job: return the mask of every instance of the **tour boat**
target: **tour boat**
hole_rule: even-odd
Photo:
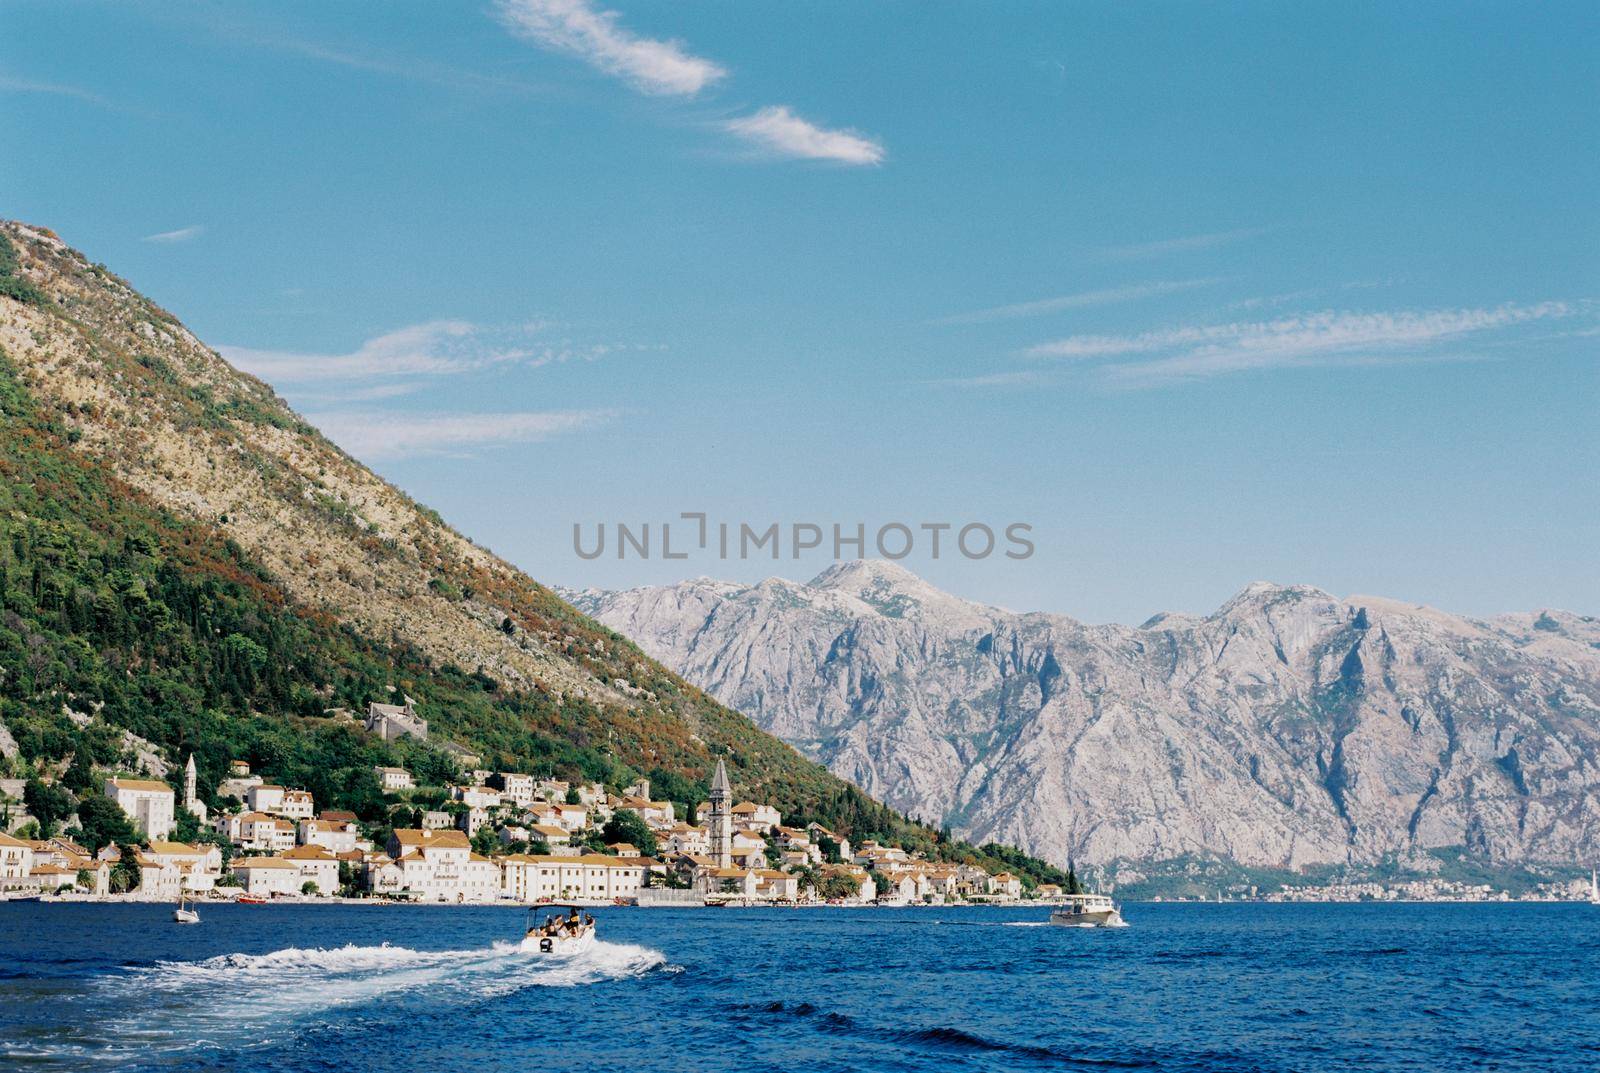
[[[1065,896],[1065,904],[1051,913],[1049,924],[1058,926],[1081,927],[1121,927],[1124,922],[1116,905],[1108,895],[1096,894],[1071,894]]]
[[[180,901],[174,911],[173,918],[176,923],[183,924],[200,924],[200,917],[198,913],[186,899],[180,897]]]
[[[589,949],[595,941],[596,924],[594,918],[577,906],[559,905],[544,905],[529,910],[525,922],[525,933],[518,951],[548,956],[571,956]],[[534,922],[535,914],[547,910],[558,910],[541,922]]]
[[[256,905],[263,905],[268,903],[268,898],[259,895],[245,894],[241,894],[236,897],[235,901],[239,904]]]

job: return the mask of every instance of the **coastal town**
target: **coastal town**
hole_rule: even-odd
[[[180,777],[169,782],[146,772],[108,774],[91,800],[107,802],[132,835],[90,849],[80,831],[46,832],[25,817],[0,829],[0,898],[175,900],[187,897],[247,900],[375,900],[424,904],[568,903],[659,906],[780,905],[944,905],[1058,902],[1078,890],[972,864],[930,860],[923,854],[865,838],[859,843],[814,821],[791,826],[775,805],[735,798],[724,759],[717,759],[704,801],[680,804],[653,794],[648,778],[620,786],[480,767],[479,755],[453,742],[430,740],[428,723],[406,697],[401,704],[372,703],[359,721],[362,731],[386,742],[407,738],[431,744],[457,771],[446,786],[422,786],[404,766],[375,766],[370,775],[384,801],[387,822],[364,821],[351,811],[321,808],[310,791],[269,781],[243,760],[231,761],[208,806],[200,792],[195,759],[188,755]],[[1430,878],[1217,889],[1214,900],[1289,902],[1420,901],[1490,902],[1591,900],[1595,895],[1591,879],[1551,880],[1513,894],[1492,884]],[[9,822],[21,786],[0,779],[0,807]],[[134,750],[146,766],[157,766],[153,751]]]
[[[242,760],[232,762],[214,797],[230,806],[212,813],[199,792],[195,758],[187,757],[179,791],[166,780],[118,774],[104,779],[102,796],[118,808],[138,835],[137,844],[111,842],[93,853],[68,832],[38,839],[0,833],[0,891],[11,896],[290,899],[356,898],[434,904],[573,902],[592,904],[688,905],[1001,903],[1061,897],[1059,885],[1024,886],[1022,877],[966,864],[932,861],[898,847],[850,839],[815,822],[791,827],[772,804],[735,799],[724,760],[717,759],[706,800],[687,807],[653,796],[648,779],[620,787],[476,767],[477,756],[457,745],[448,752],[463,765],[438,807],[405,767],[377,766],[371,774],[390,806],[391,823],[379,830],[347,811],[320,809],[310,791],[269,782]],[[406,735],[425,741],[429,730],[408,699],[401,705],[371,704],[364,721],[366,731],[389,741]],[[181,818],[198,835],[176,840]]]

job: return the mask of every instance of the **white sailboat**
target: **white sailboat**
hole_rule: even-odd
[[[1591,905],[1600,905],[1600,883],[1597,883],[1597,872],[1592,867],[1591,872],[1591,880],[1588,900]]]
[[[179,902],[173,913],[173,918],[176,923],[183,924],[200,924],[200,917],[192,902],[181,896]]]

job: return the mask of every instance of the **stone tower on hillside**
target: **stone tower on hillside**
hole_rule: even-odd
[[[207,811],[205,804],[198,799],[197,790],[197,772],[194,758],[191,751],[186,764],[184,782],[184,796],[183,807],[194,815],[202,824],[206,821]]]
[[[717,868],[727,868],[731,866],[731,788],[723,759],[719,757],[710,790],[708,817],[708,828],[711,854]]]

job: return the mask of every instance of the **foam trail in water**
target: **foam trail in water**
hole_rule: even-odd
[[[346,946],[338,948],[286,948],[262,954],[228,954],[193,962],[167,961],[133,971],[113,984],[124,1015],[112,1032],[147,1034],[151,1046],[192,1047],[199,1041],[222,1046],[231,1041],[263,1042],[275,1029],[331,1010],[425,989],[430,1003],[438,1004],[511,994],[527,987],[572,987],[642,976],[667,964],[659,952],[640,946],[597,941],[584,952],[556,958],[521,953],[516,943],[498,942],[484,949],[421,951],[401,946]]]

